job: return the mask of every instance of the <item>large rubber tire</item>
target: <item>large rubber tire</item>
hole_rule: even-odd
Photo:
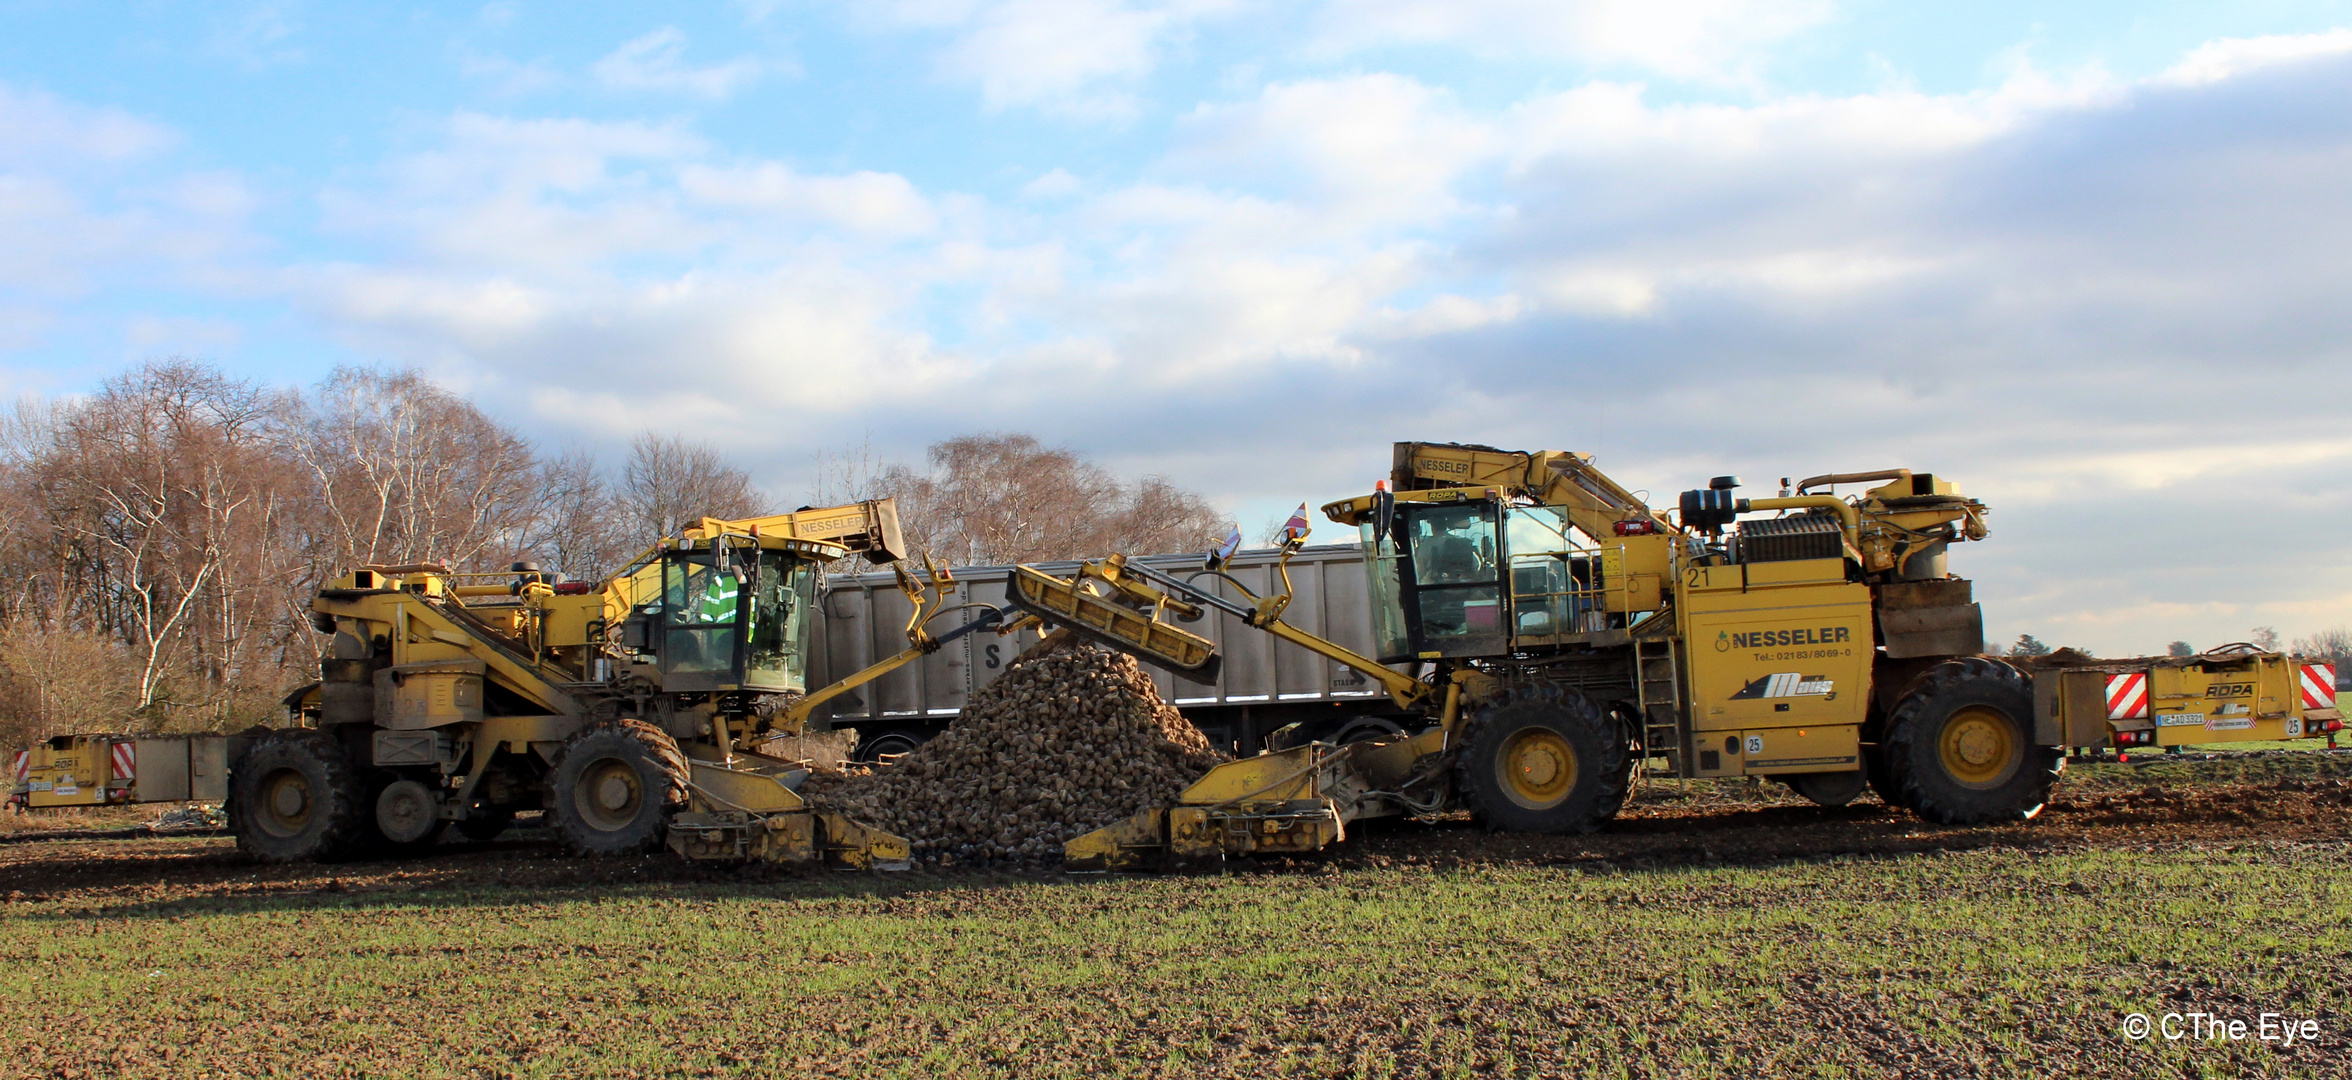
[[[882,756],[909,753],[929,740],[929,736],[917,730],[898,728],[880,730],[873,735],[862,739],[853,750],[850,756],[852,761],[865,764],[876,764]]]
[[[455,830],[468,840],[479,842],[493,840],[507,831],[513,823],[516,814],[511,810],[476,809],[471,812],[468,817],[455,823]]]
[[[1940,663],[1915,680],[1892,711],[1881,745],[1886,785],[1896,803],[1937,824],[1964,825],[2030,820],[2043,810],[2063,761],[2057,748],[2032,745],[2033,699],[2029,682],[2017,669],[1990,659],[1972,657]]]
[[[1479,707],[1467,724],[1455,768],[1455,788],[1464,807],[1489,828],[1501,831],[1550,834],[1592,832],[1613,819],[1628,796],[1632,760],[1624,733],[1599,702],[1552,684],[1521,684]]]
[[[228,814],[239,851],[261,861],[275,863],[331,861],[361,853],[373,833],[371,793],[365,777],[352,763],[343,746],[327,733],[314,729],[280,729],[257,740],[234,764]]]
[[[655,851],[663,846],[670,816],[687,803],[690,772],[687,760],[670,736],[653,725],[632,718],[593,724],[570,736],[557,751],[548,781],[547,813],[560,840],[572,853],[590,856],[616,856]]]
[[[1848,805],[1862,793],[1868,786],[1863,772],[1845,772],[1793,774],[1776,777],[1798,795],[1824,808],[1838,808]]]
[[[378,772],[372,777],[367,804],[369,808],[368,848],[391,855],[413,855],[429,850],[437,844],[450,823],[438,817],[439,804],[430,799],[432,785],[422,781],[410,780],[415,786],[403,790],[412,795],[421,787],[428,797],[423,802],[405,801],[400,806],[387,806],[387,792],[405,780],[398,773]],[[386,813],[394,814],[394,820],[413,828],[422,825],[422,834],[408,840],[395,840],[387,829]]]

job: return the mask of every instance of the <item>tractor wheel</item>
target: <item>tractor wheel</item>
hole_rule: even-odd
[[[281,729],[258,740],[235,763],[229,802],[231,828],[241,851],[258,860],[275,863],[329,861],[356,855],[371,833],[368,785],[335,738],[315,729]]]
[[[613,856],[656,851],[663,845],[670,816],[687,802],[689,765],[673,739],[658,728],[639,720],[626,719],[594,724],[574,734],[557,750],[549,780],[548,811],[560,840],[576,855]]]
[[[1493,830],[1531,833],[1574,833],[1594,831],[1613,818],[1626,800],[1632,762],[1624,735],[1603,707],[1586,696],[1553,685],[1533,684],[1516,687],[1481,707],[1467,725],[1455,769],[1455,788],[1474,817]]]
[[[380,776],[371,799],[371,839],[391,854],[410,854],[430,848],[438,842],[449,823],[440,816],[440,801],[431,787],[422,782],[387,773]]]
[[[459,834],[469,840],[480,842],[492,840],[503,834],[513,823],[515,815],[512,810],[475,809],[467,817],[455,823],[454,827]]]
[[[2062,761],[2056,748],[2032,745],[2033,698],[2029,683],[2015,668],[1982,657],[1943,662],[1925,673],[1908,688],[1890,716],[1880,749],[1891,803],[1908,807],[1929,821],[1952,826],[2032,819],[2043,810]]]
[[[1859,797],[1867,786],[1864,775],[1861,771],[1791,774],[1777,777],[1799,795],[1819,806],[1830,808],[1843,807]]]

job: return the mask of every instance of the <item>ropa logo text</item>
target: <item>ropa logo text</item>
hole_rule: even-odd
[[[1738,633],[1730,635],[1731,646],[1735,648],[1764,648],[1844,643],[1850,640],[1850,628],[1841,626]]]

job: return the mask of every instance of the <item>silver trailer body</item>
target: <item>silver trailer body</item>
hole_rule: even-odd
[[[1215,640],[1224,663],[1214,684],[1194,683],[1149,666],[1160,693],[1214,740],[1238,752],[1255,752],[1264,736],[1295,723],[1285,742],[1392,733],[1394,705],[1375,683],[1353,670],[1212,613],[1186,628]],[[836,702],[814,723],[857,728],[868,743],[893,732],[900,748],[942,729],[957,716],[975,691],[993,680],[1010,660],[1039,640],[1034,630],[1006,636],[986,631],[970,634]],[[888,573],[829,576],[822,590],[822,649],[813,666],[810,686],[823,685],[904,649],[909,604]],[[1370,653],[1370,614],[1361,547],[1352,544],[1305,547],[1289,564],[1294,597],[1283,620],[1360,652]],[[957,589],[945,603],[1003,606],[1010,566],[954,567]],[[1228,572],[1260,596],[1280,592],[1277,551],[1238,552]],[[1202,555],[1143,556],[1135,560],[1183,579],[1203,569]],[[935,634],[966,622],[977,610],[939,615],[928,624]],[[1063,577],[1078,570],[1076,561],[1033,564]],[[1201,578],[1228,599],[1241,599],[1227,582]]]

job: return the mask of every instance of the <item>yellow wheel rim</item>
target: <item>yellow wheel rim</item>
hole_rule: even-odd
[[[1961,784],[1974,788],[1986,789],[1998,786],[2013,772],[2020,757],[2020,743],[2013,724],[2004,714],[1984,707],[1973,706],[1954,713],[1945,724],[1939,742],[1940,760],[1946,772]]]
[[[1544,809],[1562,802],[1574,787],[1578,776],[1578,758],[1568,742],[1555,732],[1539,728],[1532,728],[1513,734],[1504,744],[1496,762],[1497,778],[1503,791],[1516,803],[1530,809]]]
[[[584,769],[574,788],[574,805],[581,819],[590,826],[605,831],[616,831],[627,828],[636,818],[644,801],[644,789],[635,770],[627,761],[606,758]]]
[[[280,837],[289,837],[300,833],[310,822],[313,800],[307,779],[297,770],[288,768],[275,771],[268,775],[258,787],[259,813],[255,815],[255,821],[264,831]]]

